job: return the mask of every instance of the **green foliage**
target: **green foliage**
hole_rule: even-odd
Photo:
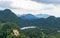
[[[20,29],[16,23],[8,22],[6,23],[1,23],[0,26],[1,26],[0,29],[0,38],[27,38],[25,35],[20,32]],[[19,36],[15,36],[13,33],[14,28],[15,29],[18,30],[20,35]]]
[[[12,35],[7,35],[6,38],[12,38]]]
[[[55,29],[51,30],[53,29],[45,29],[41,28],[44,30],[42,30],[38,28],[31,28],[33,29],[28,29],[22,30],[23,33],[30,38],[60,38],[60,32],[56,32],[56,30]]]
[[[17,17],[11,10],[7,9],[3,11],[0,11],[0,38],[60,38],[60,32],[57,32],[58,30],[60,30],[60,18],[57,18],[53,16],[51,16],[45,19],[43,18],[32,20],[30,22],[29,20],[22,20],[21,18]],[[21,32],[20,27],[23,27],[23,26],[36,26],[40,28],[34,28],[34,29],[26,29],[26,30],[23,30]],[[19,36],[16,36],[13,34],[13,30],[16,29],[18,30],[20,35]],[[20,25],[18,26],[18,25]],[[19,27],[19,26],[21,26]]]

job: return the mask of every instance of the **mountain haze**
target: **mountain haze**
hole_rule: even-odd
[[[24,14],[20,16],[17,16],[24,20],[33,20],[43,18],[47,18],[51,15],[45,14],[39,14],[35,15],[29,14]]]
[[[47,18],[52,15],[44,14],[36,14],[38,15],[34,15],[38,18]]]
[[[31,14],[23,14],[25,15],[21,15],[20,18],[26,20],[33,20],[38,18]]]

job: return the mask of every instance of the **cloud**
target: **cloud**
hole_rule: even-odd
[[[55,1],[49,0],[32,0],[34,1],[28,0],[2,0],[4,1],[0,0],[0,9],[4,8],[8,8],[12,10],[15,14],[26,14],[30,13],[35,15],[36,14],[42,14],[40,13],[44,14],[48,14],[58,16],[60,16],[59,12],[60,14],[60,6],[58,0],[53,0]],[[49,2],[51,4],[48,4]],[[46,2],[47,4],[45,4]],[[35,1],[36,1],[36,2],[35,3]],[[39,3],[38,4],[38,2],[39,2]],[[55,6],[55,4],[56,4],[56,5]],[[57,6],[57,4],[58,4],[58,5]]]
[[[0,1],[0,7],[5,8],[10,8],[11,7],[11,3],[13,2],[9,1]]]
[[[60,4],[60,0],[33,0],[31,1],[35,1],[39,3],[51,4]]]
[[[52,7],[48,8],[50,7],[47,7],[51,5],[49,4],[50,5],[39,3],[29,0],[2,0],[4,1],[1,0],[0,3],[0,7],[5,8],[16,9],[20,9],[31,10],[35,10],[48,9],[52,9]]]
[[[15,0],[12,5],[12,7],[21,8],[31,10],[37,9],[43,7],[43,6],[35,2],[29,1],[20,1],[22,0],[18,1]]]

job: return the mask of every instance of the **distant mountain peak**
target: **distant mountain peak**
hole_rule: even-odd
[[[20,15],[23,16],[34,16],[31,14],[22,14],[24,15]]]
[[[42,18],[47,18],[52,15],[44,14],[38,14],[34,16],[37,16],[35,17]]]
[[[23,19],[28,20],[30,20],[38,18],[31,14],[26,14],[19,16]]]

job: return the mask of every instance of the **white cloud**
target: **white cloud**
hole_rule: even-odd
[[[31,1],[35,1],[39,3],[51,4],[60,4],[60,0],[33,0]]]
[[[45,7],[44,3],[43,5],[32,1],[20,1],[22,0],[18,1],[16,0],[14,1],[13,2],[12,6],[17,8],[21,8],[31,10],[39,10],[44,7]]]
[[[48,14],[58,16],[60,16],[59,12],[60,14],[60,5],[48,4],[39,3],[29,0],[8,0],[6,1],[11,1],[12,3],[11,2],[10,6],[13,12],[15,12],[17,14],[26,14],[30,13],[35,15],[36,14],[42,14],[40,13],[44,14]],[[2,0],[5,1],[7,0]],[[7,6],[8,6],[8,5],[7,4]]]

